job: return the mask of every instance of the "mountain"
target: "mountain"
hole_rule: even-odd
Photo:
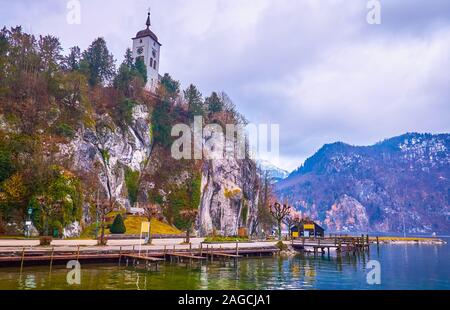
[[[450,134],[433,135],[427,134],[410,133],[389,139],[372,146],[353,146],[340,142],[324,146],[286,179],[276,184],[276,193],[280,199],[288,198],[295,207],[318,221],[330,231],[365,231],[423,233],[440,232],[450,232]]]
[[[288,177],[289,176],[289,172],[280,168],[276,166],[270,162],[265,160],[259,160],[258,162],[257,160],[257,165],[260,170],[267,173],[270,180],[274,183],[278,182]]]

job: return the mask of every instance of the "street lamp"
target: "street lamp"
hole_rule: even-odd
[[[31,216],[33,211],[31,207],[29,207],[27,211],[27,219],[25,223],[25,237],[29,238],[30,236],[31,238],[31,224],[32,226]]]

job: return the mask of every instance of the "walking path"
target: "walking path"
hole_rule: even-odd
[[[191,245],[182,244],[184,239],[173,238],[175,239],[154,239],[151,245],[143,245],[143,239],[140,247],[140,240],[110,240],[106,246],[97,246],[95,240],[53,240],[51,246],[45,247],[39,246],[39,240],[0,240],[0,254],[21,251],[24,247],[27,252],[32,251],[52,251],[52,247],[56,252],[73,251],[79,249],[80,252],[100,251],[128,251],[141,249],[141,251],[162,251],[165,249],[172,250],[174,246],[178,250],[198,249],[205,238],[191,238]],[[239,248],[262,248],[275,246],[276,242],[257,242],[239,243]],[[219,243],[217,244],[202,244],[203,249],[210,248],[234,249],[237,243]]]

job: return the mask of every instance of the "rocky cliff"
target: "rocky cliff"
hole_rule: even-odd
[[[136,105],[133,110],[131,122],[125,126],[120,126],[114,122],[113,118],[107,114],[99,116],[93,128],[82,127],[73,140],[59,146],[59,157],[69,162],[69,166],[71,170],[87,172],[98,171],[98,180],[102,187],[100,191],[117,202],[117,207],[122,207],[128,210],[132,207],[129,197],[125,180],[126,169],[130,169],[142,175],[150,175],[146,180],[140,184],[140,202],[145,203],[149,198],[147,192],[154,188],[158,178],[161,171],[166,169],[164,163],[173,161],[168,153],[153,151],[153,141],[151,133],[151,117],[146,105]],[[236,235],[239,227],[247,227],[250,231],[257,215],[258,188],[253,185],[257,183],[256,166],[251,160],[225,159],[221,160],[205,160],[200,163],[201,175],[201,196],[199,208],[199,215],[196,227],[200,234],[205,235],[215,233],[227,235]],[[166,182],[159,184],[159,192],[163,201],[167,202],[170,209],[170,183],[177,183],[192,176],[192,166],[182,162],[177,169],[171,171],[171,175]],[[89,213],[85,212],[85,222],[90,222]]]
[[[327,144],[313,156],[306,161],[304,165],[290,175],[287,179],[277,183],[276,190],[278,196],[289,199],[295,207],[319,221],[331,231],[364,231],[426,233],[450,231],[450,134],[437,135],[419,134],[411,133],[384,141],[372,146],[364,147],[351,146],[343,143]]]

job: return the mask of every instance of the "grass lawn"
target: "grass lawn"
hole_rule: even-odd
[[[183,232],[170,225],[160,221],[153,219],[151,222],[151,234],[166,235],[176,235],[183,234]],[[139,216],[127,216],[124,221],[126,228],[126,234],[136,235],[140,235],[141,223],[144,222],[148,222],[147,218]],[[107,232],[109,235],[109,228]]]

